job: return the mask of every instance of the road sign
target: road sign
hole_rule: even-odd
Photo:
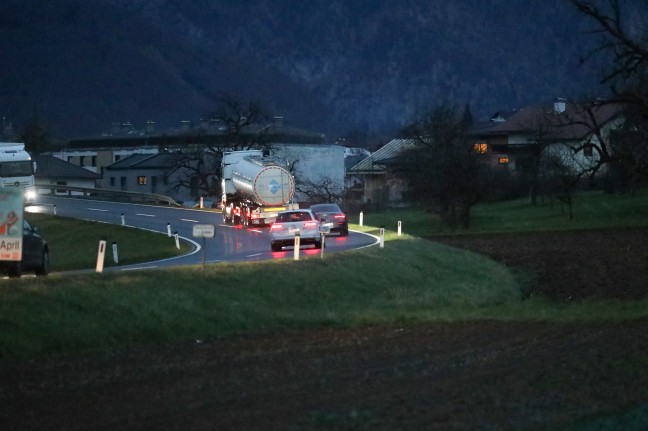
[[[197,224],[193,226],[193,237],[202,238],[213,238],[214,236],[214,227],[213,225],[205,224]]]

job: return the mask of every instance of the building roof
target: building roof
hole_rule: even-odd
[[[117,161],[112,164],[105,167],[106,170],[121,169],[130,169],[135,166],[149,158],[153,157],[156,155],[146,154],[134,154]]]
[[[583,104],[566,103],[562,112],[556,111],[555,106],[545,103],[526,107],[504,115],[497,115],[488,123],[476,124],[473,128],[472,134],[479,136],[498,136],[516,134],[529,134],[536,133],[542,128],[549,129],[553,140],[581,140],[592,133],[596,125],[601,126],[618,117],[622,112],[622,106],[618,104],[604,103],[591,105]]]
[[[177,129],[170,129],[159,132],[135,132],[131,129],[125,132],[117,132],[98,136],[84,137],[71,140],[66,144],[66,148],[71,149],[125,148],[142,147],[163,148],[174,145],[181,145],[189,143],[194,143],[198,140],[207,140],[213,143],[227,143],[232,141],[232,135],[227,133],[227,129],[223,127],[223,123],[202,121],[195,125],[190,124]],[[264,125],[253,125],[247,126],[242,130],[242,135],[262,135],[264,142],[280,144],[327,144],[326,135],[286,126],[277,122]]]
[[[412,139],[394,139],[352,167],[349,171],[351,173],[372,173],[383,172],[386,165],[390,163],[403,151],[415,147],[416,141]]]
[[[100,175],[87,169],[78,166],[50,155],[37,155],[32,158],[36,163],[36,167],[35,178],[42,178],[92,179],[92,180],[101,178]]]
[[[152,154],[134,154],[118,161],[104,168],[107,170],[117,170],[140,169],[167,169],[173,167],[178,157],[177,153],[173,153],[165,152],[166,153]]]

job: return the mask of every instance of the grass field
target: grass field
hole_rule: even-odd
[[[404,232],[424,236],[442,232],[435,218],[420,211],[405,210],[363,215],[365,227],[352,226],[357,229],[377,233],[375,226],[387,226],[385,249],[376,247],[295,261],[288,260],[233,264],[223,263],[208,265],[204,274],[201,266],[112,274],[95,274],[4,280],[0,285],[0,357],[23,357],[65,352],[111,349],[132,344],[160,343],[173,340],[200,339],[226,334],[327,326],[341,327],[393,322],[456,321],[479,319],[542,321],[614,321],[648,316],[648,302],[588,301],[574,305],[554,304],[542,298],[522,300],[526,274],[515,274],[507,268],[479,255],[423,240],[410,235],[397,236],[394,232],[397,220],[402,220]],[[555,229],[645,225],[648,221],[648,193],[643,191],[632,196],[606,196],[599,193],[578,195],[575,221],[568,222],[558,206],[531,207],[521,201],[485,205],[475,209],[475,231]],[[34,220],[55,248],[74,245],[79,249],[68,261],[53,261],[56,269],[94,268],[98,236],[119,242],[124,261],[159,258],[174,251],[167,236],[107,225],[98,230],[95,224],[38,215]],[[159,241],[160,254],[154,256],[138,254],[142,241]]]

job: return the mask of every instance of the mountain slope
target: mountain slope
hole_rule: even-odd
[[[450,2],[423,0],[388,1],[296,0],[234,2],[206,0],[177,1],[167,0],[60,0],[54,3],[35,0],[7,0],[0,5],[0,53],[0,114],[19,125],[36,114],[57,134],[63,136],[96,133],[109,128],[112,122],[130,121],[138,125],[153,119],[161,129],[204,116],[217,106],[219,95],[226,93],[262,102],[276,114],[285,116],[288,124],[328,133],[331,140],[353,128],[376,133],[396,129],[412,119],[417,112],[440,99],[470,104],[478,117],[500,108],[512,108],[548,97],[578,95],[597,82],[591,66],[579,68],[578,59],[589,42],[583,35],[583,21],[564,0],[506,1],[461,0]]]

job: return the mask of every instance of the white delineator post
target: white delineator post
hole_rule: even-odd
[[[96,272],[100,273],[103,271],[105,255],[106,241],[104,240],[100,240],[99,243],[98,253],[96,267]]]
[[[380,230],[380,248],[384,248],[384,228],[381,227]]]
[[[359,226],[363,226],[363,211],[360,211],[359,218]]]
[[[399,220],[397,224],[397,235],[400,236],[401,236],[402,228],[402,222]]]
[[[294,246],[294,259],[295,261],[299,260],[300,246],[300,233],[298,232],[295,233]]]
[[[175,238],[175,242],[177,250],[178,249],[180,249],[179,234],[178,236],[177,230],[174,234]]]
[[[119,263],[118,250],[117,242],[113,242],[112,244],[113,258],[114,263]]]
[[[125,217],[123,213],[121,215],[121,222],[122,226],[125,226]]]
[[[167,223],[167,233],[168,237],[171,237],[172,235],[171,231],[171,227],[170,223]]]

